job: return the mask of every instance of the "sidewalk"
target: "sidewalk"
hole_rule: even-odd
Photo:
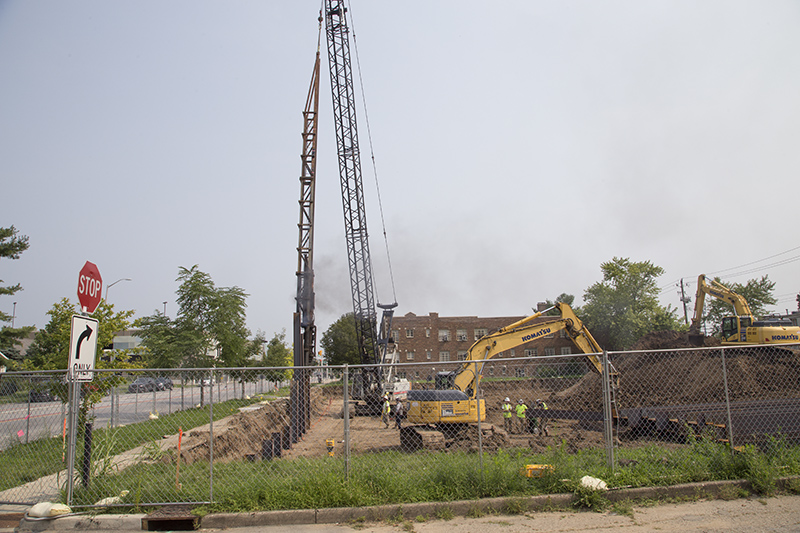
[[[205,515],[199,522],[200,529],[211,532],[236,528],[236,533],[276,532],[283,531],[290,525],[294,533],[338,533],[356,529],[377,533],[395,532],[399,529],[423,533],[450,533],[455,526],[461,532],[484,533],[498,531],[506,533],[544,529],[550,531],[592,531],[612,528],[623,531],[745,531],[800,531],[800,495],[784,495],[772,498],[749,498],[728,501],[713,499],[735,487],[748,490],[750,485],[744,481],[697,483],[668,487],[629,489],[607,492],[608,499],[619,504],[622,514],[569,511],[572,494],[511,498],[497,498],[471,501],[424,503],[355,508],[319,509]],[[23,520],[17,529],[18,533],[48,531],[85,530],[100,531],[142,531],[144,514],[118,515],[95,515],[86,514],[43,521]],[[654,503],[658,500],[674,501],[678,499],[689,503]]]
[[[416,518],[404,521],[370,522],[355,521],[347,524],[294,524],[290,522],[274,525],[255,525],[235,528],[235,533],[277,533],[285,531],[289,525],[293,533],[396,533],[403,531],[418,533],[525,533],[533,531],[565,532],[604,532],[610,530],[622,533],[639,533],[652,531],[671,532],[713,532],[748,533],[767,531],[785,532],[800,531],[800,495],[769,498],[750,498],[727,501],[709,500],[681,503],[665,503],[647,506],[631,506],[629,515],[620,515],[609,512],[535,511],[514,515],[488,515],[478,518],[456,517],[450,520]],[[99,533],[117,531],[141,531],[140,515],[126,515],[113,521],[107,519],[85,522],[79,528],[75,522],[55,522],[53,527],[21,527],[16,530],[20,533],[28,531],[54,531],[84,529]],[[210,528],[203,526],[200,531],[214,533],[232,529],[226,527]],[[12,533],[14,529],[0,529],[0,533]]]

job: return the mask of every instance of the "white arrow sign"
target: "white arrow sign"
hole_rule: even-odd
[[[68,378],[77,381],[93,381],[96,351],[99,320],[79,315],[73,315],[71,325],[70,346],[68,368]]]

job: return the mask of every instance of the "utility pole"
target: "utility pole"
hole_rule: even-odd
[[[688,322],[687,303],[691,301],[691,298],[686,296],[684,290],[684,282],[682,277],[680,281],[681,296],[680,301],[682,302],[683,306],[685,324],[689,325]]]

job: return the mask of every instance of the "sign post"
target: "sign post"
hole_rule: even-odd
[[[74,475],[77,442],[76,442],[79,417],[80,390],[83,382],[92,381],[94,376],[99,320],[90,317],[79,315],[72,316],[67,377],[70,384],[70,444],[68,452],[68,487],[67,501],[71,503],[73,491]]]
[[[83,382],[93,381],[99,326],[99,321],[88,316],[96,310],[102,298],[102,278],[96,265],[87,261],[79,273],[77,293],[83,315],[72,315],[68,362],[66,378],[70,385],[69,419],[70,423],[70,442],[68,453],[67,499],[68,506],[72,503],[76,450],[77,428],[79,417],[80,390]]]

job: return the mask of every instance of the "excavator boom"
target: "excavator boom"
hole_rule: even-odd
[[[597,355],[603,350],[568,305],[564,303],[556,303],[553,307],[536,313],[477,340],[469,350],[466,359],[459,369],[455,371],[452,382],[452,388],[466,393],[470,398],[474,398],[477,383],[480,379],[485,362],[499,354],[542,337],[565,329],[571,339],[587,357],[593,370],[602,373],[602,367]],[[561,315],[545,322],[534,322],[555,307]]]

